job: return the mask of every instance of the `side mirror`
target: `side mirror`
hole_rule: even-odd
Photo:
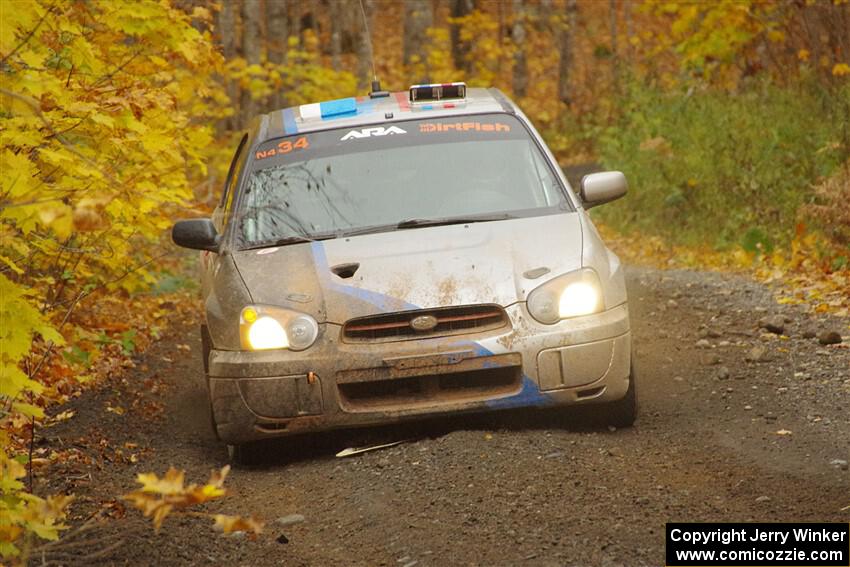
[[[618,171],[609,171],[586,175],[582,178],[580,192],[581,198],[586,208],[597,206],[618,199],[626,194],[628,187],[627,181],[623,173]]]
[[[200,219],[180,220],[175,223],[172,229],[172,239],[176,245],[186,248],[200,250],[207,250],[218,253],[219,249],[219,236],[211,220],[207,218]]]

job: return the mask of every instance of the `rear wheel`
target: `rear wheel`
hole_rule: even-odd
[[[629,385],[626,394],[622,399],[609,403],[604,406],[604,417],[608,425],[612,425],[620,428],[629,427],[633,425],[637,417],[636,377],[634,363],[632,360],[629,381]]]

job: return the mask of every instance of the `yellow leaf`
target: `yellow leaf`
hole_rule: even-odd
[[[150,473],[141,473],[137,476],[137,480],[142,486],[142,491],[166,495],[171,494],[176,494],[182,492],[184,487],[184,472],[175,469],[171,466],[162,479],[159,479],[156,474]]]
[[[12,271],[19,275],[24,273],[23,269],[17,266],[17,264],[10,259],[0,254],[0,263],[2,263],[9,267]]]
[[[69,237],[72,231],[73,225],[73,211],[68,205],[60,204],[47,207],[42,207],[39,211],[39,219],[43,225],[52,229],[58,238],[63,240]]]
[[[42,418],[44,417],[44,412],[42,408],[31,404],[20,402],[14,402],[12,405],[12,410],[19,413],[29,417]]]
[[[211,21],[212,16],[208,9],[198,6],[193,8],[191,16],[193,19],[197,19],[205,21]]]
[[[785,33],[779,30],[770,30],[767,35],[768,39],[773,42],[780,42],[784,41],[785,37]]]
[[[841,76],[850,75],[850,65],[843,63],[836,63],[832,69],[832,76]]]
[[[44,55],[36,52],[32,50],[28,50],[20,55],[21,60],[30,68],[37,68],[42,66],[44,59]]]
[[[7,149],[5,149],[0,157],[3,172],[2,179],[2,194],[11,197],[15,197],[27,194],[30,190],[33,177],[35,174],[35,164],[30,160],[25,152],[16,153]]]
[[[153,514],[153,522],[154,526],[157,531],[161,528],[162,523],[169,513],[172,511],[173,507],[168,504],[162,504],[156,508]]]
[[[236,531],[242,531],[260,535],[264,526],[264,523],[252,517],[247,518],[239,516],[232,516],[217,514],[214,517],[214,527],[226,534],[232,533]]]

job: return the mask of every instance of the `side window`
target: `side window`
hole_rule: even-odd
[[[235,186],[238,181],[242,166],[244,164],[246,153],[245,148],[248,136],[246,133],[241,140],[229,168],[225,182],[221,200],[213,216],[213,220],[218,231],[222,232],[225,221],[230,212],[235,192]]]

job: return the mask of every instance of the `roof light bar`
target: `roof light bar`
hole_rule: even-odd
[[[466,84],[463,82],[456,82],[452,83],[442,84],[412,85],[409,91],[409,98],[410,102],[429,102],[450,99],[465,99],[466,95]]]

